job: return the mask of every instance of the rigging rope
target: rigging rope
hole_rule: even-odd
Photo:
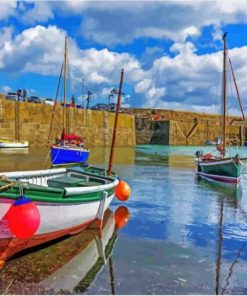
[[[54,103],[54,104],[53,108],[50,122],[50,126],[48,135],[47,140],[47,144],[51,142],[50,141],[53,125],[53,121],[55,117],[53,116],[55,116],[55,112],[57,104],[58,96],[60,85],[62,75],[63,67],[63,62],[62,64],[60,73],[57,87],[56,92]]]
[[[235,76],[233,69],[233,68],[230,57],[229,58],[228,48],[227,50],[227,54],[230,66],[231,71],[233,78],[236,91],[238,100],[239,102],[239,104],[242,114],[243,121],[245,121],[245,117],[241,101],[239,92]]]

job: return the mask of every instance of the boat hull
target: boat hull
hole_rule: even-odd
[[[240,176],[242,172],[242,164],[239,162],[236,163],[232,158],[228,158],[230,159],[215,160],[211,161],[202,161],[198,160],[196,161],[197,167],[197,173],[203,177],[209,178],[218,181],[229,183],[239,183],[240,179]]]
[[[36,204],[38,208],[40,215],[40,225],[36,234],[37,235],[46,235],[57,232],[67,229],[71,229],[76,226],[86,224],[90,221],[97,219],[97,215],[99,211],[100,205],[102,200],[91,202],[87,202],[75,204],[68,204],[37,202]],[[0,198],[0,202],[3,206],[1,210],[1,214],[3,221],[5,218],[5,216],[13,201],[9,199]],[[108,208],[114,196],[114,193],[106,198],[104,206],[104,211]],[[0,239],[7,236],[13,237],[11,233],[7,234],[1,231],[0,235]]]
[[[57,147],[53,146],[51,149],[51,160],[53,165],[59,165],[71,163],[79,163],[86,162],[88,159],[89,155],[89,151],[85,149],[82,148],[82,149],[66,147]]]
[[[2,141],[0,139],[0,148],[28,148],[29,146],[29,142],[27,141],[20,142]]]

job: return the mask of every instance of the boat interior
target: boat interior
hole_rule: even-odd
[[[95,186],[107,184],[111,183],[115,180],[114,176],[108,176],[105,169],[101,169],[92,167],[88,167],[84,168],[80,166],[69,168],[61,168],[57,169],[36,171],[24,172],[19,172],[19,175],[17,172],[11,173],[6,174],[8,178],[34,185],[46,187],[56,188],[60,189],[66,187],[82,187]]]

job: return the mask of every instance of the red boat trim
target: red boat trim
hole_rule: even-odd
[[[221,164],[225,164],[229,163],[234,162],[232,158],[231,159],[225,160],[219,160],[211,161],[213,160],[205,161],[199,161],[198,159],[198,164],[201,166],[208,166]]]
[[[229,183],[239,183],[240,179],[240,178],[231,177],[225,176],[216,175],[203,173],[201,172],[197,172],[197,174],[203,176],[201,177],[205,177],[210,178],[215,180],[224,182]]]

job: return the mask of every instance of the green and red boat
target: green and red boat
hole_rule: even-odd
[[[224,33],[223,38],[224,45],[223,58],[223,84],[222,91],[223,89],[222,100],[223,111],[222,116],[222,139],[218,139],[216,146],[220,156],[214,156],[209,153],[205,155],[203,152],[199,151],[196,152],[196,156],[195,163],[196,161],[197,174],[203,177],[217,181],[221,181],[223,182],[237,184],[239,183],[243,168],[243,164],[238,154],[233,157],[225,157],[226,153],[226,132],[227,94],[226,88],[227,84],[227,57],[229,62],[237,93],[241,111],[242,111],[243,122],[245,122],[245,119],[237,86],[231,62],[228,53],[226,42],[226,33]]]
[[[61,168],[42,170],[1,173],[4,177],[0,178],[0,188],[4,189],[0,194],[0,218],[1,224],[0,239],[13,238],[15,237],[8,228],[8,212],[13,204],[20,199],[20,185],[22,192],[28,200],[34,202],[37,207],[40,217],[40,223],[38,228],[31,241],[30,247],[52,240],[65,235],[77,233],[81,231],[95,221],[102,222],[104,213],[109,206],[114,196],[114,191],[119,182],[117,177],[114,173],[109,176],[106,170],[93,167],[76,166],[68,168]],[[4,258],[4,253],[0,257]]]
[[[231,158],[227,158],[219,159],[213,158],[205,160],[203,155],[196,157],[197,174],[198,174],[203,177],[212,179],[216,181],[220,181],[228,183],[239,183],[241,174],[243,169],[243,165],[241,161],[238,156]]]

